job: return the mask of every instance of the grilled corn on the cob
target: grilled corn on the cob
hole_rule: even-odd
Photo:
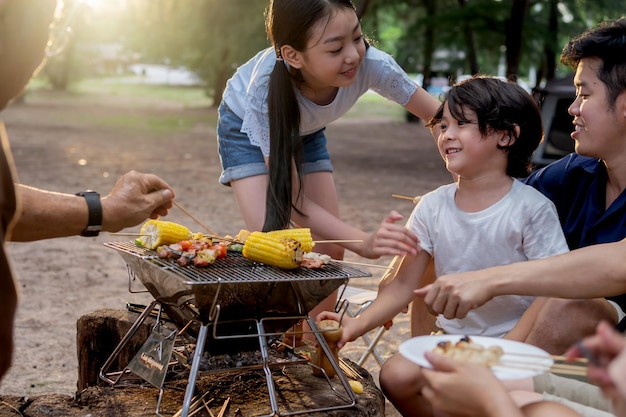
[[[172,222],[152,219],[146,222],[140,229],[140,236],[135,243],[150,249],[155,249],[159,246],[175,243],[192,238],[192,232],[185,226]]]
[[[246,239],[242,252],[244,257],[250,260],[285,269],[293,269],[299,267],[302,259],[303,254],[300,242],[294,239],[288,238],[284,238],[261,232],[252,232]]]
[[[298,241],[301,244],[302,250],[304,253],[311,252],[315,244],[312,238],[311,232],[309,228],[291,228],[293,229],[288,229],[272,231],[268,232],[267,231],[268,235],[277,236],[283,238],[290,238]]]

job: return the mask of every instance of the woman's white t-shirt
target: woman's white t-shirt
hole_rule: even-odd
[[[407,104],[417,89],[417,85],[396,62],[390,55],[373,47],[369,46],[353,83],[348,87],[340,88],[334,100],[328,105],[320,106],[305,98],[296,90],[301,116],[300,135],[311,134],[323,128],[347,112],[362,95],[370,89],[403,106]],[[267,101],[269,76],[276,62],[275,52],[271,47],[260,52],[256,56],[240,67],[228,82],[223,95],[223,100],[237,116],[243,120],[241,131],[246,133],[251,143],[260,147],[264,155],[269,157],[269,122]]]

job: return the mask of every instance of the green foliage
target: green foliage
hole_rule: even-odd
[[[109,0],[99,2],[100,8],[82,8],[73,25],[75,36],[63,55],[50,60],[47,72],[52,87],[66,89],[76,80],[97,74],[122,73],[130,62],[159,63],[185,67],[197,73],[207,95],[217,101],[227,80],[236,68],[268,44],[264,28],[264,13],[269,0]],[[512,52],[520,58],[519,73],[526,76],[531,69],[543,69],[558,62],[558,53],[570,37],[603,20],[624,15],[623,0],[527,0],[528,8],[524,16],[511,16],[513,0],[353,0],[358,10],[365,10],[362,20],[363,29],[374,45],[392,54],[407,71],[426,73],[437,71],[450,75],[470,72],[476,66],[481,73],[493,74],[497,72],[507,39],[507,29],[516,18],[524,23],[520,35],[522,42],[519,51]],[[104,46],[122,46],[116,54],[119,66],[103,59]],[[551,10],[556,10],[556,19],[551,20]],[[69,5],[79,0],[64,0]],[[547,50],[553,59],[546,59]]]
[[[133,21],[140,25],[129,34],[128,45],[150,62],[164,62],[170,65],[183,66],[195,72],[204,81],[208,94],[215,95],[219,86],[225,83],[236,67],[251,57],[258,51],[268,45],[264,29],[264,12],[267,0],[231,0],[227,2],[220,0],[191,0],[187,1],[165,0],[146,0],[135,3],[131,16]]]

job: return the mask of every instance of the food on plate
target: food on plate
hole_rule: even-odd
[[[469,336],[465,336],[456,343],[449,341],[443,341],[438,343],[433,352],[459,361],[480,364],[487,366],[491,366],[497,364],[504,353],[500,346],[492,346],[486,347],[478,343],[473,342]]]
[[[288,238],[296,240],[301,244],[302,251],[306,253],[311,251],[315,245],[309,228],[293,228],[289,229],[279,230],[267,232],[268,235],[275,236],[283,238]]]
[[[303,257],[301,263],[302,268],[314,269],[318,269],[329,263],[332,259],[328,254],[322,254],[314,252],[303,253]]]
[[[302,260],[303,253],[300,242],[294,239],[280,237],[262,232],[251,232],[245,242],[242,253],[244,257],[252,261],[258,262],[284,269],[293,269],[299,267]]]
[[[192,238],[192,233],[187,227],[173,222],[151,219],[144,223],[140,230],[140,236],[135,242],[139,245],[151,249],[155,249],[162,245],[167,245]]]

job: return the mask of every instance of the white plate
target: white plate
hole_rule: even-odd
[[[532,377],[548,371],[554,363],[551,357],[546,351],[539,348],[525,343],[497,338],[476,336],[469,336],[472,341],[486,347],[496,345],[502,347],[504,354],[499,362],[506,362],[508,366],[493,366],[492,370],[497,377],[502,380]],[[439,342],[448,341],[455,343],[465,336],[459,335],[441,335],[439,336],[421,336],[412,338],[404,342],[399,346],[399,350],[402,355],[413,362],[423,367],[432,368],[430,362],[425,358],[424,353],[433,350]]]

